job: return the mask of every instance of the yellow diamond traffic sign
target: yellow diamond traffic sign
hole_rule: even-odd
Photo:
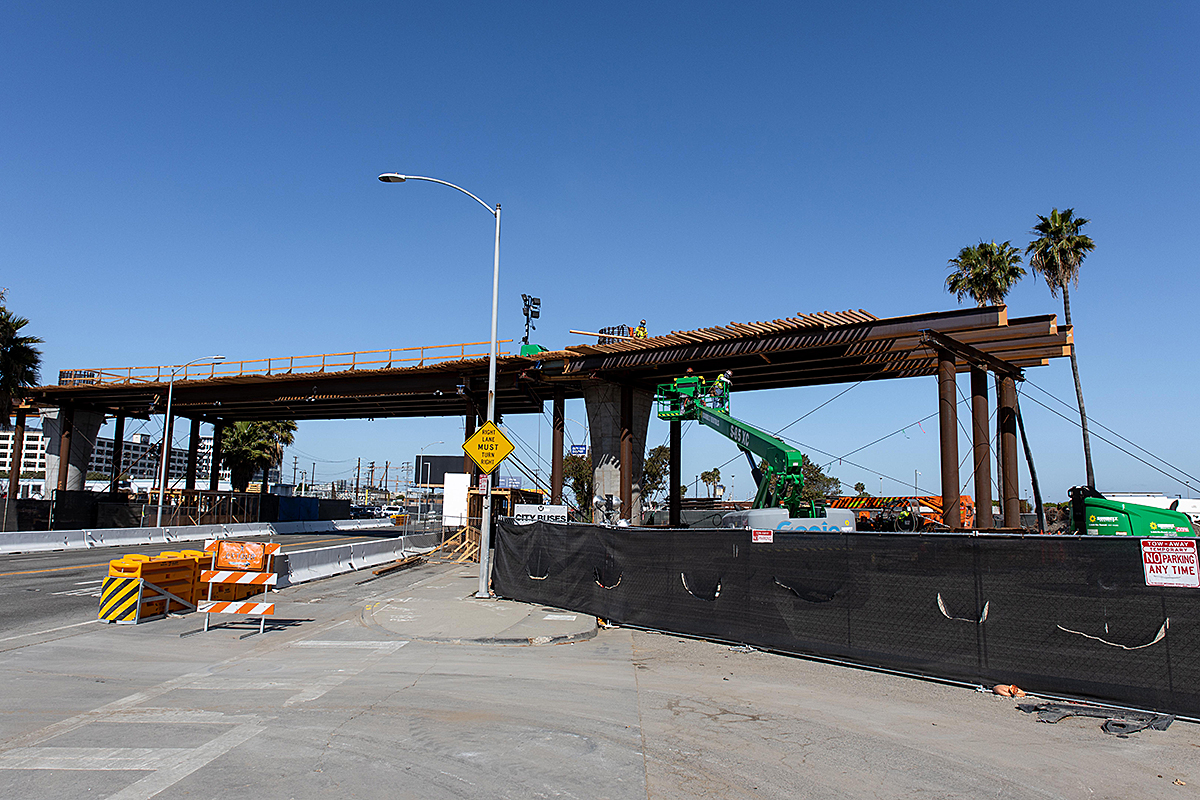
[[[508,457],[514,449],[513,445],[493,422],[488,421],[471,436],[463,445],[464,450],[486,475],[494,471],[504,459]]]

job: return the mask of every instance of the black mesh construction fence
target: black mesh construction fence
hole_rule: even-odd
[[[1086,697],[1200,718],[1200,589],[1146,586],[1139,539],[1119,537],[1027,537],[893,534],[775,534],[773,543],[752,543],[749,530],[658,530],[544,523],[520,525],[506,521],[498,525],[493,585],[499,596],[587,613],[618,623],[785,652],[841,659],[861,664],[981,684],[1015,683],[1028,691]]]

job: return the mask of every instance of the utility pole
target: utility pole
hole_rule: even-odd
[[[316,480],[315,475],[316,477],[316,472],[315,461],[312,464],[312,470],[310,478],[310,486],[315,485]]]
[[[370,505],[370,491],[374,485],[373,481],[375,466],[375,462],[371,461],[369,464],[369,476],[366,491],[366,500],[365,505]]]
[[[354,502],[357,506],[359,503],[359,487],[361,468],[361,457],[359,457],[357,461],[355,483],[354,498]]]
[[[293,460],[293,486],[297,485],[296,484],[297,466],[298,461],[298,457],[294,455]]]
[[[391,493],[388,489],[388,473],[390,466],[390,461],[385,461],[384,475],[382,484],[384,492],[388,494],[390,500]]]

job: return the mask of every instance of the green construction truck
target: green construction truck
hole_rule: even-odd
[[[1143,538],[1178,537],[1196,537],[1195,529],[1189,517],[1178,510],[1160,508],[1108,499],[1095,490],[1085,486],[1071,488],[1068,493],[1071,501],[1071,533],[1085,535],[1104,535],[1131,536]]]

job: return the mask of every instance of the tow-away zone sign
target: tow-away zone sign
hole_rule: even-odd
[[[1200,566],[1198,562],[1196,539],[1141,539],[1141,546],[1146,584],[1152,586],[1163,586],[1200,588]]]

